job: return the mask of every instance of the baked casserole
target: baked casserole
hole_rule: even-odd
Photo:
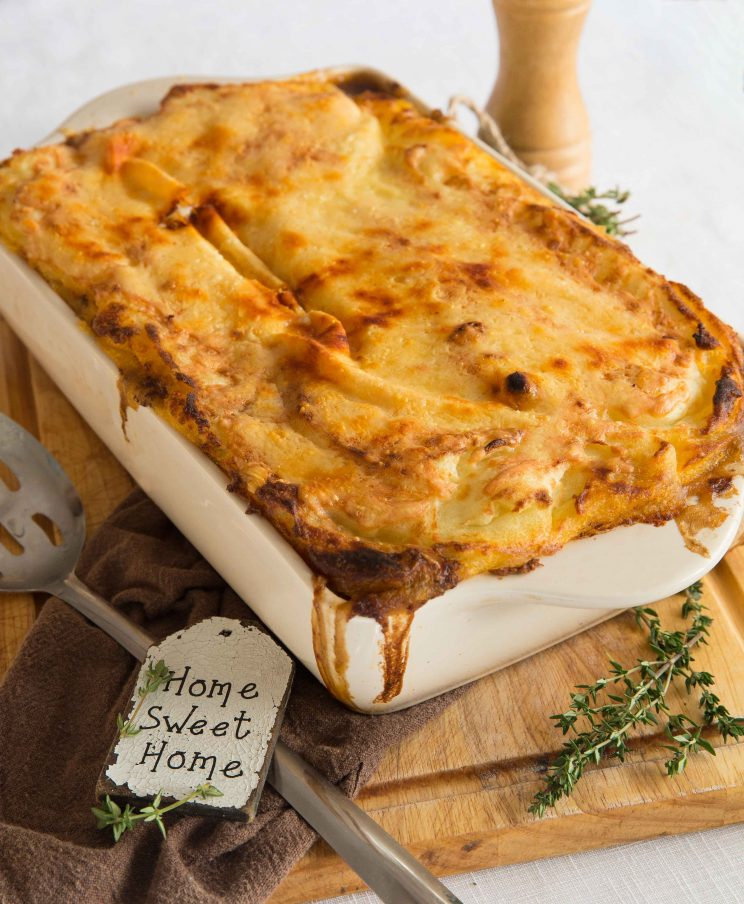
[[[230,477],[230,487],[270,521],[338,595],[350,600],[353,613],[377,617],[413,609],[471,575],[526,571],[573,539],[631,523],[682,520],[692,504],[725,488],[741,454],[743,362],[737,339],[691,292],[642,266],[624,245],[539,194],[442,118],[428,116],[398,91],[312,74],[287,80],[248,84],[179,86],[170,91],[155,115],[68,137],[62,144],[16,153],[0,167],[0,238],[56,288],[120,368],[123,403],[148,405],[207,454]]]

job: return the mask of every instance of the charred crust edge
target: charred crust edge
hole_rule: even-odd
[[[542,566],[542,564],[539,558],[532,558],[523,564],[516,566],[511,566],[500,568],[490,570],[490,574],[498,577],[502,577],[514,575],[519,575],[529,573]]]
[[[721,372],[721,376],[717,382],[713,398],[713,413],[710,423],[710,429],[723,421],[730,415],[737,401],[743,395],[739,383],[732,376],[734,372],[732,367],[726,365]]]
[[[719,342],[706,328],[702,322],[698,322],[697,329],[693,334],[693,338],[699,349],[708,350],[714,349],[720,346]]]
[[[122,324],[120,319],[126,308],[123,304],[113,303],[97,313],[92,319],[90,325],[92,332],[100,338],[106,338],[117,344],[123,344],[138,332],[135,326]]]

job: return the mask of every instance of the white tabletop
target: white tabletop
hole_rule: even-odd
[[[0,156],[37,140],[89,98],[125,82],[165,74],[275,75],[333,64],[366,63],[389,72],[433,105],[444,106],[450,94],[462,93],[484,102],[493,83],[497,59],[495,25],[488,0],[282,0],[127,0],[0,0]],[[580,77],[594,132],[594,183],[601,187],[619,185],[634,192],[629,207],[643,215],[631,245],[643,261],[699,293],[713,310],[744,332],[744,214],[744,4],[739,0],[594,0],[581,47]],[[589,904],[641,904],[744,902],[744,826],[669,839],[487,871],[447,881],[466,904]],[[344,901],[368,904],[375,897],[361,894]]]

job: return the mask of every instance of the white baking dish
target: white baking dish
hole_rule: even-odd
[[[49,286],[17,257],[0,248],[0,310],[37,359],[133,477],[274,632],[316,676],[320,677],[313,645],[313,608],[316,631],[332,649],[336,625],[341,625],[348,654],[347,687],[354,707],[371,712],[399,709],[496,670],[597,623],[623,608],[660,599],[685,587],[708,571],[724,553],[735,536],[742,514],[741,493],[724,501],[730,515],[718,529],[700,535],[711,554],[707,559],[687,550],[674,522],[658,528],[639,524],[573,543],[530,574],[501,578],[482,576],[465,581],[416,611],[411,630],[408,661],[401,693],[387,703],[374,702],[383,685],[382,630],[369,618],[334,619],[334,608],[344,602],[327,592],[314,601],[312,572],[296,553],[261,516],[245,514],[245,503],[226,491],[226,477],[200,452],[145,407],[129,413],[126,438],[121,427],[117,368],[80,326],[74,314]],[[173,83],[205,80],[198,77],[155,79],[119,88],[94,100],[69,118],[61,128],[74,131],[106,125],[119,118],[150,113]],[[43,143],[61,139],[58,131]]]

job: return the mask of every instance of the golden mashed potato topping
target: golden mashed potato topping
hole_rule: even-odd
[[[16,153],[0,167],[0,238],[41,273],[75,310],[119,366],[129,398],[153,407],[230,475],[232,488],[251,502],[358,613],[373,615],[412,609],[472,574],[523,570],[575,538],[632,522],[660,523],[678,515],[739,453],[742,424],[742,357],[735,337],[691,292],[642,266],[626,247],[534,191],[442,119],[428,117],[396,92],[357,90],[312,73],[289,81],[174,87],[153,116],[70,137],[64,144]]]

